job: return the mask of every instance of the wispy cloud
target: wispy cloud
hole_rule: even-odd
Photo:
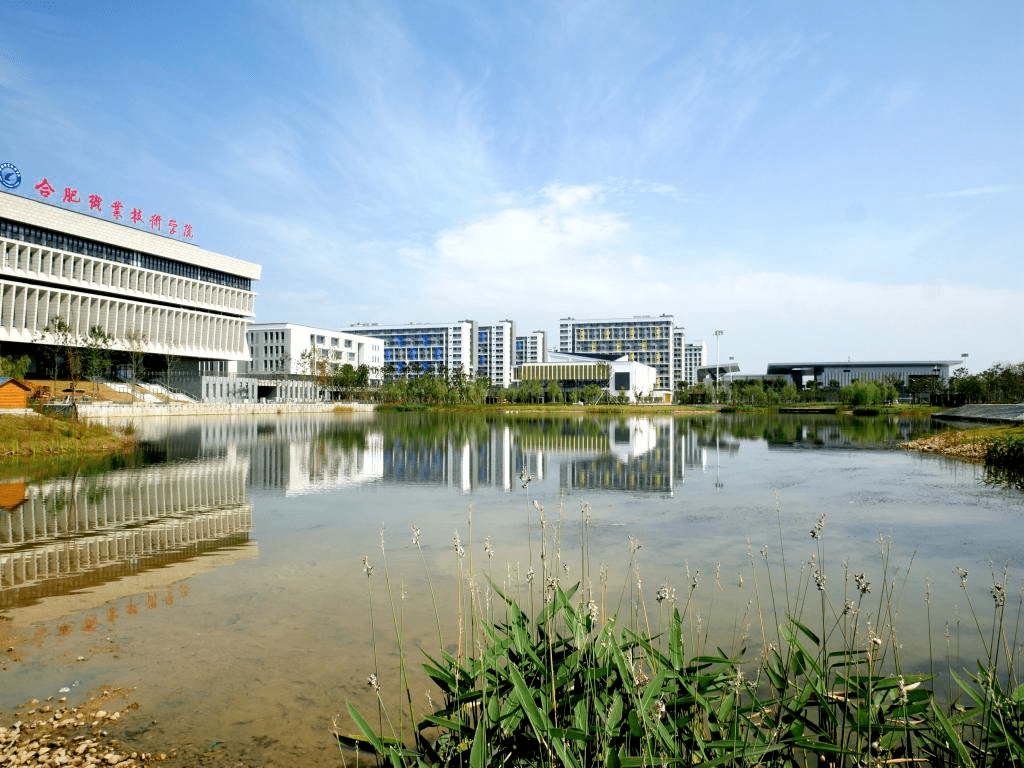
[[[1003,185],[992,185],[986,186],[969,187],[951,191],[930,193],[925,196],[929,199],[945,199],[975,197],[1002,194],[1010,191],[1011,187]]]

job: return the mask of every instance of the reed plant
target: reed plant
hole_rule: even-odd
[[[777,558],[765,547],[749,554],[749,600],[726,643],[719,643],[696,607],[703,577],[687,569],[684,595],[664,583],[648,593],[642,577],[639,542],[630,538],[628,571],[614,588],[604,565],[593,584],[590,559],[591,508],[580,506],[578,556],[564,557],[560,542],[568,522],[561,505],[554,521],[529,493],[530,475],[520,476],[529,501],[528,571],[510,565],[503,580],[494,577],[490,539],[484,539],[485,565],[475,565],[471,514],[467,521],[466,547],[457,532],[452,547],[456,570],[456,623],[446,646],[432,580],[427,572],[437,625],[438,649],[424,654],[423,669],[437,691],[430,711],[417,717],[412,707],[402,619],[387,575],[386,584],[398,650],[402,705],[396,714],[386,713],[377,670],[369,677],[380,709],[374,727],[351,702],[347,708],[358,735],[335,733],[347,764],[368,756],[373,763],[400,766],[811,766],[834,768],[869,766],[1024,766],[1024,688],[1018,677],[1023,599],[1010,600],[1009,572],[992,570],[991,614],[972,603],[965,569],[958,572],[972,626],[946,631],[946,660],[931,657],[931,581],[927,583],[929,663],[914,673],[904,668],[898,610],[910,582],[913,556],[905,567],[894,562],[891,540],[881,539],[873,576],[830,560],[824,514],[810,528],[810,556],[788,563],[780,513]],[[984,653],[972,668],[960,669],[954,646],[967,629],[976,634]],[[942,676],[952,682],[940,697],[934,683]],[[420,531],[413,527],[413,544],[420,547]]]

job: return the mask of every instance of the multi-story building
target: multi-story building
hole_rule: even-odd
[[[685,348],[683,360],[683,373],[682,378],[691,386],[695,385],[698,381],[698,369],[707,365],[707,354],[706,343],[702,340],[685,344]]]
[[[666,314],[658,316],[637,316],[630,318],[585,319],[563,318],[560,322],[559,351],[582,354],[594,353],[607,354],[616,353],[627,354],[630,361],[640,362],[657,370],[656,390],[670,390],[676,380],[673,341],[675,329],[674,316]]]
[[[384,376],[416,376],[430,373],[451,374],[460,373],[468,377],[474,376],[479,362],[475,359],[476,338],[476,324],[469,320],[446,324],[412,323],[396,325],[371,323],[357,324],[342,330],[346,333],[375,337],[383,342],[383,364]]]
[[[476,361],[476,378],[489,380],[492,385],[508,388],[512,385],[512,379],[515,354],[514,350],[515,338],[515,323],[509,319],[489,324],[478,324],[475,331],[476,343],[475,355]]]
[[[525,335],[516,336],[514,366],[518,367],[528,363],[542,363],[547,362],[547,335],[545,331],[537,330]]]
[[[347,332],[335,331],[290,323],[253,324],[245,334],[251,353],[248,372],[254,375],[310,375],[310,363],[317,365],[322,361],[329,371],[335,371],[347,364],[355,368],[365,365],[369,369],[371,380],[379,379],[384,359],[383,354],[384,342],[380,339]]]
[[[202,397],[202,376],[209,373],[230,374],[249,356],[244,333],[254,313],[253,282],[261,277],[260,265],[208,251],[185,241],[12,194],[0,193],[0,338],[6,354],[26,354],[37,360],[46,328],[58,317],[66,324],[72,345],[84,346],[91,329],[98,328],[109,336],[112,351],[139,351],[154,358],[174,359],[180,379],[195,396]]]

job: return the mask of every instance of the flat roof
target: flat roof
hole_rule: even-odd
[[[16,195],[5,193],[0,196],[0,216],[28,225],[63,233],[102,243],[163,257],[176,261],[254,280],[260,280],[262,267],[256,263],[205,250],[194,244],[151,233],[144,230]]]
[[[949,365],[960,364],[963,360],[928,360],[906,361],[879,361],[857,362],[848,361],[828,362],[820,362],[768,363],[769,372],[772,368],[785,368],[789,369],[807,367],[826,367],[830,368],[847,367],[888,367]]]

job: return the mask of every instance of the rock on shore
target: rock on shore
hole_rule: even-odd
[[[962,432],[951,431],[940,433],[901,444],[901,448],[927,453],[934,453],[957,458],[969,462],[980,463],[984,462],[987,448],[987,443],[983,441],[973,441],[967,440]]]
[[[118,722],[124,713],[136,708],[136,704],[126,704],[120,709],[113,708],[119,701],[126,701],[126,691],[106,688],[95,693],[81,706],[67,706],[65,699],[43,702],[34,699],[15,713],[16,720],[9,725],[0,726],[0,766],[60,766],[64,767],[99,766],[106,768],[137,768],[168,760],[166,753],[151,754],[126,749],[105,730]]]

